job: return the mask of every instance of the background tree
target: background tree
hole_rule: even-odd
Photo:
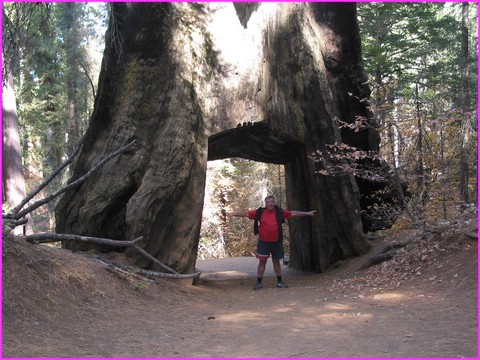
[[[474,145],[464,149],[458,144],[467,144],[460,110],[465,102],[462,94],[469,92],[476,93],[476,81],[461,82],[460,74],[465,72],[465,67],[473,74],[477,74],[476,63],[476,36],[467,46],[463,46],[463,56],[460,48],[462,32],[466,43],[465,30],[462,26],[462,20],[471,29],[470,36],[476,33],[476,21],[462,19],[461,12],[462,4],[444,3],[391,4],[387,3],[362,3],[358,7],[366,72],[370,75],[374,100],[372,108],[379,123],[383,138],[390,140],[382,144],[381,153],[391,165],[397,168],[409,182],[414,196],[412,205],[419,206],[420,214],[428,208],[436,218],[438,209],[443,209],[443,217],[447,216],[447,207],[455,204],[458,200],[465,201],[465,197],[460,198],[455,194],[461,187],[460,163],[466,159],[472,167],[467,178],[474,177],[476,173],[475,155],[469,158],[461,154],[476,154]],[[471,111],[464,111],[463,124],[468,124],[467,128],[471,128],[475,117]],[[476,103],[469,98],[467,108],[476,109]],[[476,197],[476,187],[472,186],[469,191]],[[475,132],[469,132],[471,142],[476,136]]]
[[[3,65],[2,70],[3,77],[2,110],[3,135],[2,140],[2,181],[3,187],[2,200],[11,208],[17,205],[26,196],[25,179],[23,170],[18,120],[17,105],[15,86],[15,74],[19,73],[22,60],[29,55],[30,48],[38,41],[38,29],[47,21],[49,13],[48,5],[40,4],[10,3],[2,6],[2,17],[3,21],[2,42]],[[16,232],[22,230],[18,228]]]
[[[471,121],[472,121],[470,114],[471,105],[470,101],[469,70],[469,30],[468,26],[469,22],[469,4],[465,1],[462,5],[461,38],[460,65],[461,79],[461,107],[463,116],[460,134],[461,143],[460,154],[460,193],[461,199],[468,204],[469,198],[469,171],[468,156],[469,148],[468,144],[470,136]]]
[[[5,185],[16,173],[8,162],[15,159],[19,174],[25,175],[27,189],[31,189],[63,161],[75,146],[84,132],[93,106],[97,70],[95,66],[98,43],[104,37],[100,27],[106,16],[106,6],[77,3],[3,3],[4,32],[3,50],[5,60],[3,66],[4,80],[13,63],[12,79],[18,113],[18,129],[20,140],[16,152],[17,159],[9,153],[10,147],[5,145],[15,139],[14,132],[4,136],[4,164],[3,170],[4,188],[4,202],[11,189],[21,188],[21,180],[12,180],[16,187]],[[46,211],[39,210],[33,213],[41,229],[53,229],[53,202]],[[48,190],[53,191],[66,181],[68,171],[63,178],[58,179]],[[12,207],[18,204],[25,195],[23,191],[15,200],[10,201]],[[4,116],[4,132],[12,128],[5,125],[12,123]],[[3,98],[4,107],[11,102],[6,101],[8,92],[4,91]]]

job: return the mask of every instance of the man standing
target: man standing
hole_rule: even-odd
[[[259,260],[257,280],[253,289],[256,290],[263,288],[262,280],[268,258],[272,255],[272,261],[274,270],[277,277],[277,286],[280,288],[286,288],[289,286],[282,280],[280,260],[284,257],[282,226],[283,219],[288,219],[291,217],[314,216],[316,210],[305,212],[292,210],[292,211],[279,208],[276,204],[274,196],[270,195],[265,198],[265,208],[260,208],[256,210],[249,210],[236,212],[232,212],[225,214],[228,216],[247,217],[252,220],[255,220],[255,231],[259,236],[257,247],[256,256]],[[258,227],[258,221],[260,224]]]

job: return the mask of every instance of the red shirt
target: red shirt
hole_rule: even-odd
[[[259,223],[259,239],[266,242],[274,242],[278,241],[279,234],[279,230],[276,218],[276,214],[275,209],[269,210],[270,209],[265,209],[262,214]],[[289,219],[293,213],[291,211],[283,209],[283,214],[285,219]],[[256,210],[248,210],[248,218],[254,220],[255,218]]]

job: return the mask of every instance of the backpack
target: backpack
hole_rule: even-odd
[[[282,210],[279,206],[275,205],[276,218],[278,226],[279,226],[279,237],[278,241],[282,241],[283,239],[283,231],[282,224],[286,222],[285,221],[283,213],[283,208]],[[259,207],[256,211],[254,219],[254,234],[258,236],[259,230],[259,225],[258,223],[265,208],[261,207]]]

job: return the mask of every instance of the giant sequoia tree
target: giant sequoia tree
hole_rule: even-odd
[[[241,157],[267,162],[285,164],[288,208],[317,209],[319,214],[313,219],[297,219],[290,222],[291,263],[294,267],[310,271],[323,271],[334,261],[366,252],[369,246],[362,229],[359,186],[353,175],[331,176],[318,175],[308,155],[327,144],[346,143],[364,150],[376,150],[380,141],[377,133],[371,125],[360,132],[345,126],[340,130],[336,119],[352,124],[360,117],[369,118],[365,100],[369,94],[363,71],[355,5],[343,3],[113,3],[95,109],[72,178],[76,178],[87,172],[98,158],[135,139],[139,145],[134,151],[124,154],[107,164],[95,175],[79,187],[65,194],[56,208],[57,232],[126,239],[144,236],[143,248],[159,260],[180,272],[190,272],[194,269],[200,229],[207,161],[229,157]],[[135,258],[138,265],[151,266],[145,259]],[[69,244],[71,248],[78,250],[85,245]]]

